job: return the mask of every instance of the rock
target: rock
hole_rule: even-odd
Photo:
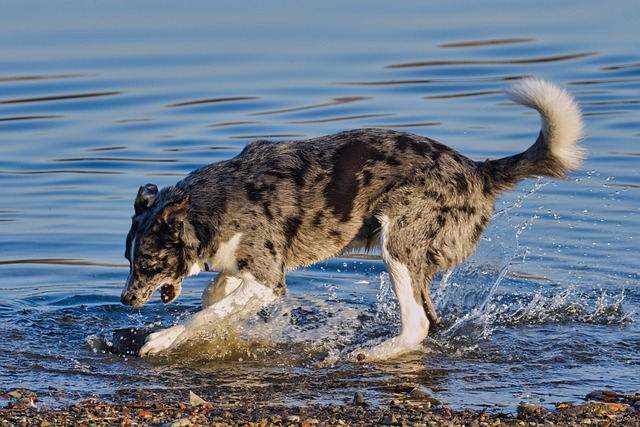
[[[112,347],[108,350],[115,354],[134,356],[139,356],[139,353],[147,338],[153,331],[128,328],[118,329],[113,331],[112,338]]]
[[[191,391],[189,391],[190,403],[193,406],[199,406],[207,402],[204,401],[204,400],[197,395]]]
[[[616,402],[621,395],[615,392],[607,390],[596,390],[584,396],[588,400],[598,400],[608,402]]]
[[[362,392],[356,391],[354,395],[353,403],[356,405],[365,405],[364,396]]]
[[[399,423],[395,414],[391,414],[386,417],[382,419],[381,424],[386,425],[398,425]]]
[[[163,424],[163,427],[188,427],[193,426],[193,422],[190,420],[186,418],[182,418],[174,421]]]
[[[282,422],[282,418],[280,414],[276,414],[272,416],[271,416],[269,420],[271,423],[278,424]]]
[[[296,415],[292,415],[287,417],[287,421],[291,423],[299,423],[300,421],[300,417]]]
[[[517,408],[518,418],[522,420],[526,420],[530,414],[537,413],[539,414],[549,412],[549,411],[540,405],[532,403],[525,402],[521,402]]]

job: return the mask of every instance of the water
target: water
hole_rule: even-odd
[[[610,388],[627,393],[638,392],[640,357],[638,250],[640,203],[639,141],[640,67],[636,21],[640,6],[629,0],[608,8],[594,1],[515,4],[503,1],[442,3],[369,1],[308,3],[291,2],[134,2],[49,2],[35,1],[5,3],[0,19],[0,327],[0,391],[21,387],[48,394],[54,402],[94,397],[126,398],[128,389],[145,389],[186,400],[190,389],[210,400],[221,398],[290,403],[349,401],[356,389],[378,405],[396,397],[396,384],[415,384],[454,406],[493,406],[511,409],[520,401],[578,400],[593,389]],[[387,363],[358,365],[344,359],[348,350],[392,336],[400,326],[386,273],[378,256],[333,259],[288,275],[289,294],[261,316],[223,325],[194,349],[180,351],[172,357],[122,358],[103,351],[115,328],[173,325],[198,308],[200,293],[211,275],[187,279],[180,300],[165,308],[157,297],[139,311],[120,305],[119,295],[128,270],[123,255],[135,191],[142,183],[171,184],[199,165],[232,157],[254,138],[307,138],[358,127],[386,127],[424,134],[441,141],[478,160],[512,154],[530,145],[537,133],[538,117],[509,103],[500,91],[509,80],[532,74],[568,85],[585,111],[589,157],[582,169],[564,181],[527,181],[498,201],[498,212],[474,259],[437,281],[434,291],[446,324],[424,343],[424,350]]]

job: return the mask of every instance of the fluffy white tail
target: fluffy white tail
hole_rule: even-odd
[[[572,171],[578,168],[586,156],[586,150],[578,143],[583,135],[584,126],[579,106],[568,92],[554,84],[541,79],[529,78],[520,81],[507,88],[505,92],[509,98],[519,104],[535,109],[540,113],[542,121],[542,142],[549,149],[555,160],[559,162],[564,172]]]
[[[549,82],[539,79],[524,79],[506,89],[506,94],[516,103],[538,110],[542,120],[541,131],[535,143],[522,153],[496,160],[489,160],[481,164],[486,192],[497,194],[511,188],[524,178],[536,176],[562,177],[579,167],[586,155],[586,151],[580,144],[584,125],[579,107],[571,95],[563,89]]]

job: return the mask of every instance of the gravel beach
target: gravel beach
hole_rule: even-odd
[[[361,393],[355,393],[353,402],[341,405],[331,404],[326,405],[312,404],[305,406],[281,406],[250,402],[205,402],[194,395],[186,396],[180,401],[171,401],[154,393],[131,392],[126,402],[112,403],[106,401],[88,400],[67,404],[44,404],[48,397],[24,390],[2,391],[0,398],[4,402],[0,410],[0,426],[154,426],[261,426],[448,426],[640,426],[640,395],[628,396],[605,392],[589,393],[598,399],[579,404],[559,403],[552,409],[532,404],[522,404],[514,414],[476,410],[452,409],[425,396],[395,400],[386,405],[369,405]]]

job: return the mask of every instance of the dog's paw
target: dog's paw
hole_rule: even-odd
[[[150,334],[147,338],[139,353],[141,356],[157,354],[169,349],[175,347],[184,341],[186,337],[184,333],[186,328],[182,324]]]
[[[367,361],[382,361],[403,355],[403,354],[418,350],[421,348],[420,344],[413,341],[404,339],[401,337],[394,337],[372,347],[356,350],[350,353],[350,359],[360,362]]]

